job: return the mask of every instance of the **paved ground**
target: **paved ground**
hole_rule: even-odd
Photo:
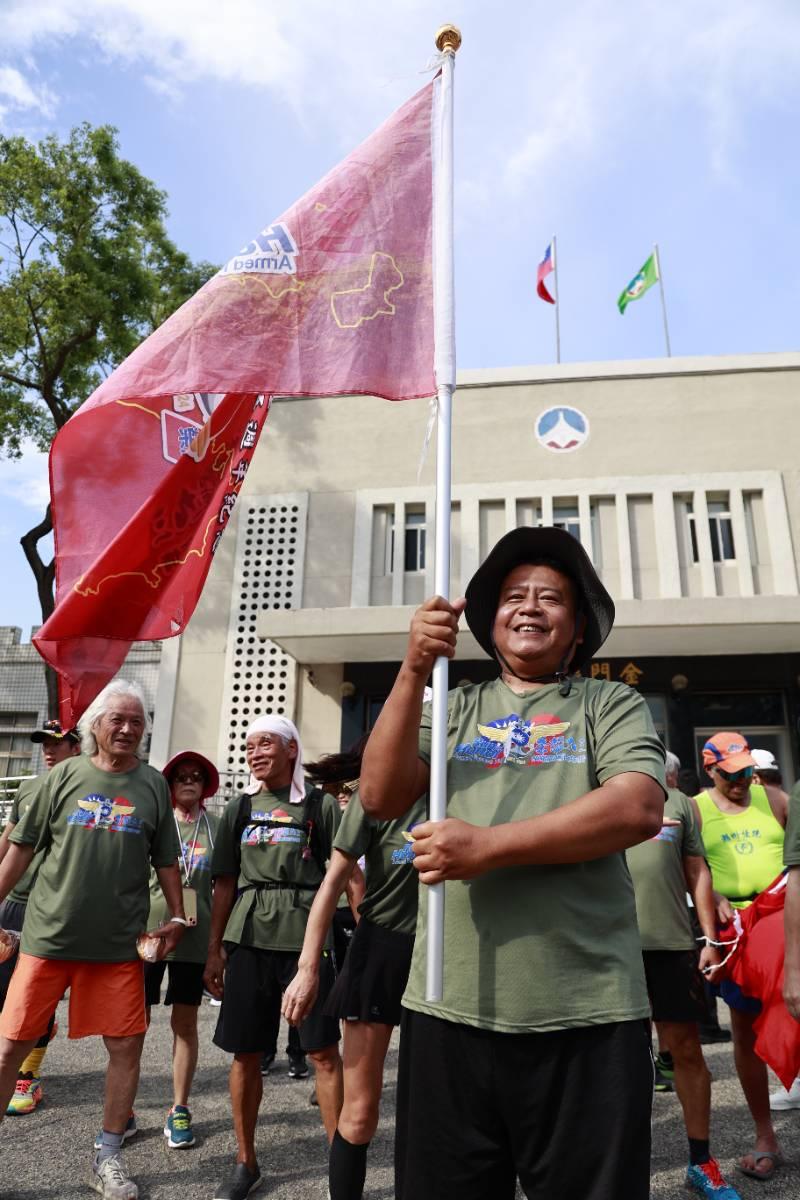
[[[32,1117],[7,1120],[0,1130],[0,1196],[5,1200],[86,1200],[92,1194],[85,1185],[91,1142],[100,1118],[104,1061],[99,1041],[70,1043],[60,1035],[47,1053],[46,1101]],[[192,1103],[199,1145],[186,1152],[167,1151],[161,1131],[170,1096],[169,1033],[165,1010],[159,1009],[147,1040],[140,1091],[136,1107],[140,1135],[126,1149],[126,1160],[139,1182],[142,1200],[201,1200],[213,1196],[215,1184],[224,1177],[231,1164],[234,1147],[227,1098],[227,1058],[210,1043],[216,1011],[204,1003],[201,1013],[201,1062]],[[326,1148],[317,1110],[308,1104],[312,1083],[289,1081],[281,1060],[266,1084],[259,1140],[259,1157],[267,1182],[255,1196],[278,1200],[323,1200],[325,1193]],[[717,1153],[725,1169],[731,1169],[736,1155],[750,1144],[750,1130],[734,1074],[729,1046],[706,1048],[714,1079],[714,1136]],[[685,1200],[682,1184],[686,1143],[675,1096],[655,1096],[652,1200]],[[784,1150],[792,1161],[770,1184],[744,1179],[738,1183],[743,1200],[797,1200],[800,1196],[800,1110],[778,1116],[777,1123]],[[368,1200],[391,1200],[393,1193],[391,1168],[393,1108],[396,1053],[390,1052],[381,1126],[371,1150],[366,1192]],[[66,1013],[58,1015],[64,1029]]]

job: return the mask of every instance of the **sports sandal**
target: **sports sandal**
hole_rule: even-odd
[[[778,1169],[784,1165],[783,1155],[779,1152],[762,1151],[755,1149],[749,1152],[752,1156],[756,1164],[763,1159],[767,1159],[771,1160],[771,1165],[769,1170],[765,1172],[761,1172],[754,1168],[745,1167],[740,1164],[738,1166],[739,1171],[746,1176],[762,1181],[770,1180],[775,1174]]]

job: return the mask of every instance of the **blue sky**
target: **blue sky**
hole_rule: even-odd
[[[660,309],[655,291],[619,317],[615,298],[659,241],[674,355],[794,350],[799,297],[796,126],[800,97],[800,7],[790,0],[568,0],[560,5],[534,0],[436,0],[292,0],[57,0],[0,0],[0,129],[35,139],[86,120],[118,126],[122,152],[168,193],[171,235],[191,255],[221,262],[314,182],[424,82],[436,27],[445,19],[460,24],[464,37],[456,78],[456,244],[458,365],[468,367],[546,363],[554,358],[553,312],[534,294],[536,264],[553,232],[558,233],[563,360],[649,358],[664,354]],[[38,618],[33,582],[17,544],[21,534],[39,519],[46,490],[44,463],[33,454],[20,464],[0,463],[0,554],[6,585],[0,596],[0,623],[28,627]]]

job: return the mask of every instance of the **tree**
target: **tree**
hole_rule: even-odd
[[[115,128],[83,123],[62,143],[53,134],[35,145],[20,137],[0,137],[0,455],[19,458],[28,442],[47,451],[56,432],[110,371],[208,279],[216,268],[208,262],[193,263],[166,235],[166,195],[120,154]],[[53,530],[49,505],[41,521],[22,537],[21,545],[35,578],[43,621],[53,612],[55,562],[42,559],[38,544]],[[48,669],[48,701],[52,716],[57,712],[55,677]]]

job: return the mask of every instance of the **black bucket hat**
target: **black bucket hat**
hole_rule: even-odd
[[[550,559],[563,565],[564,573],[574,581],[579,595],[579,606],[586,619],[583,642],[577,646],[569,667],[569,671],[576,671],[590,660],[609,635],[615,618],[614,602],[602,584],[583,546],[567,531],[551,527],[518,527],[501,538],[472,577],[466,589],[465,616],[469,627],[479,644],[492,659],[496,657],[492,635],[502,582],[515,566],[540,559]]]

